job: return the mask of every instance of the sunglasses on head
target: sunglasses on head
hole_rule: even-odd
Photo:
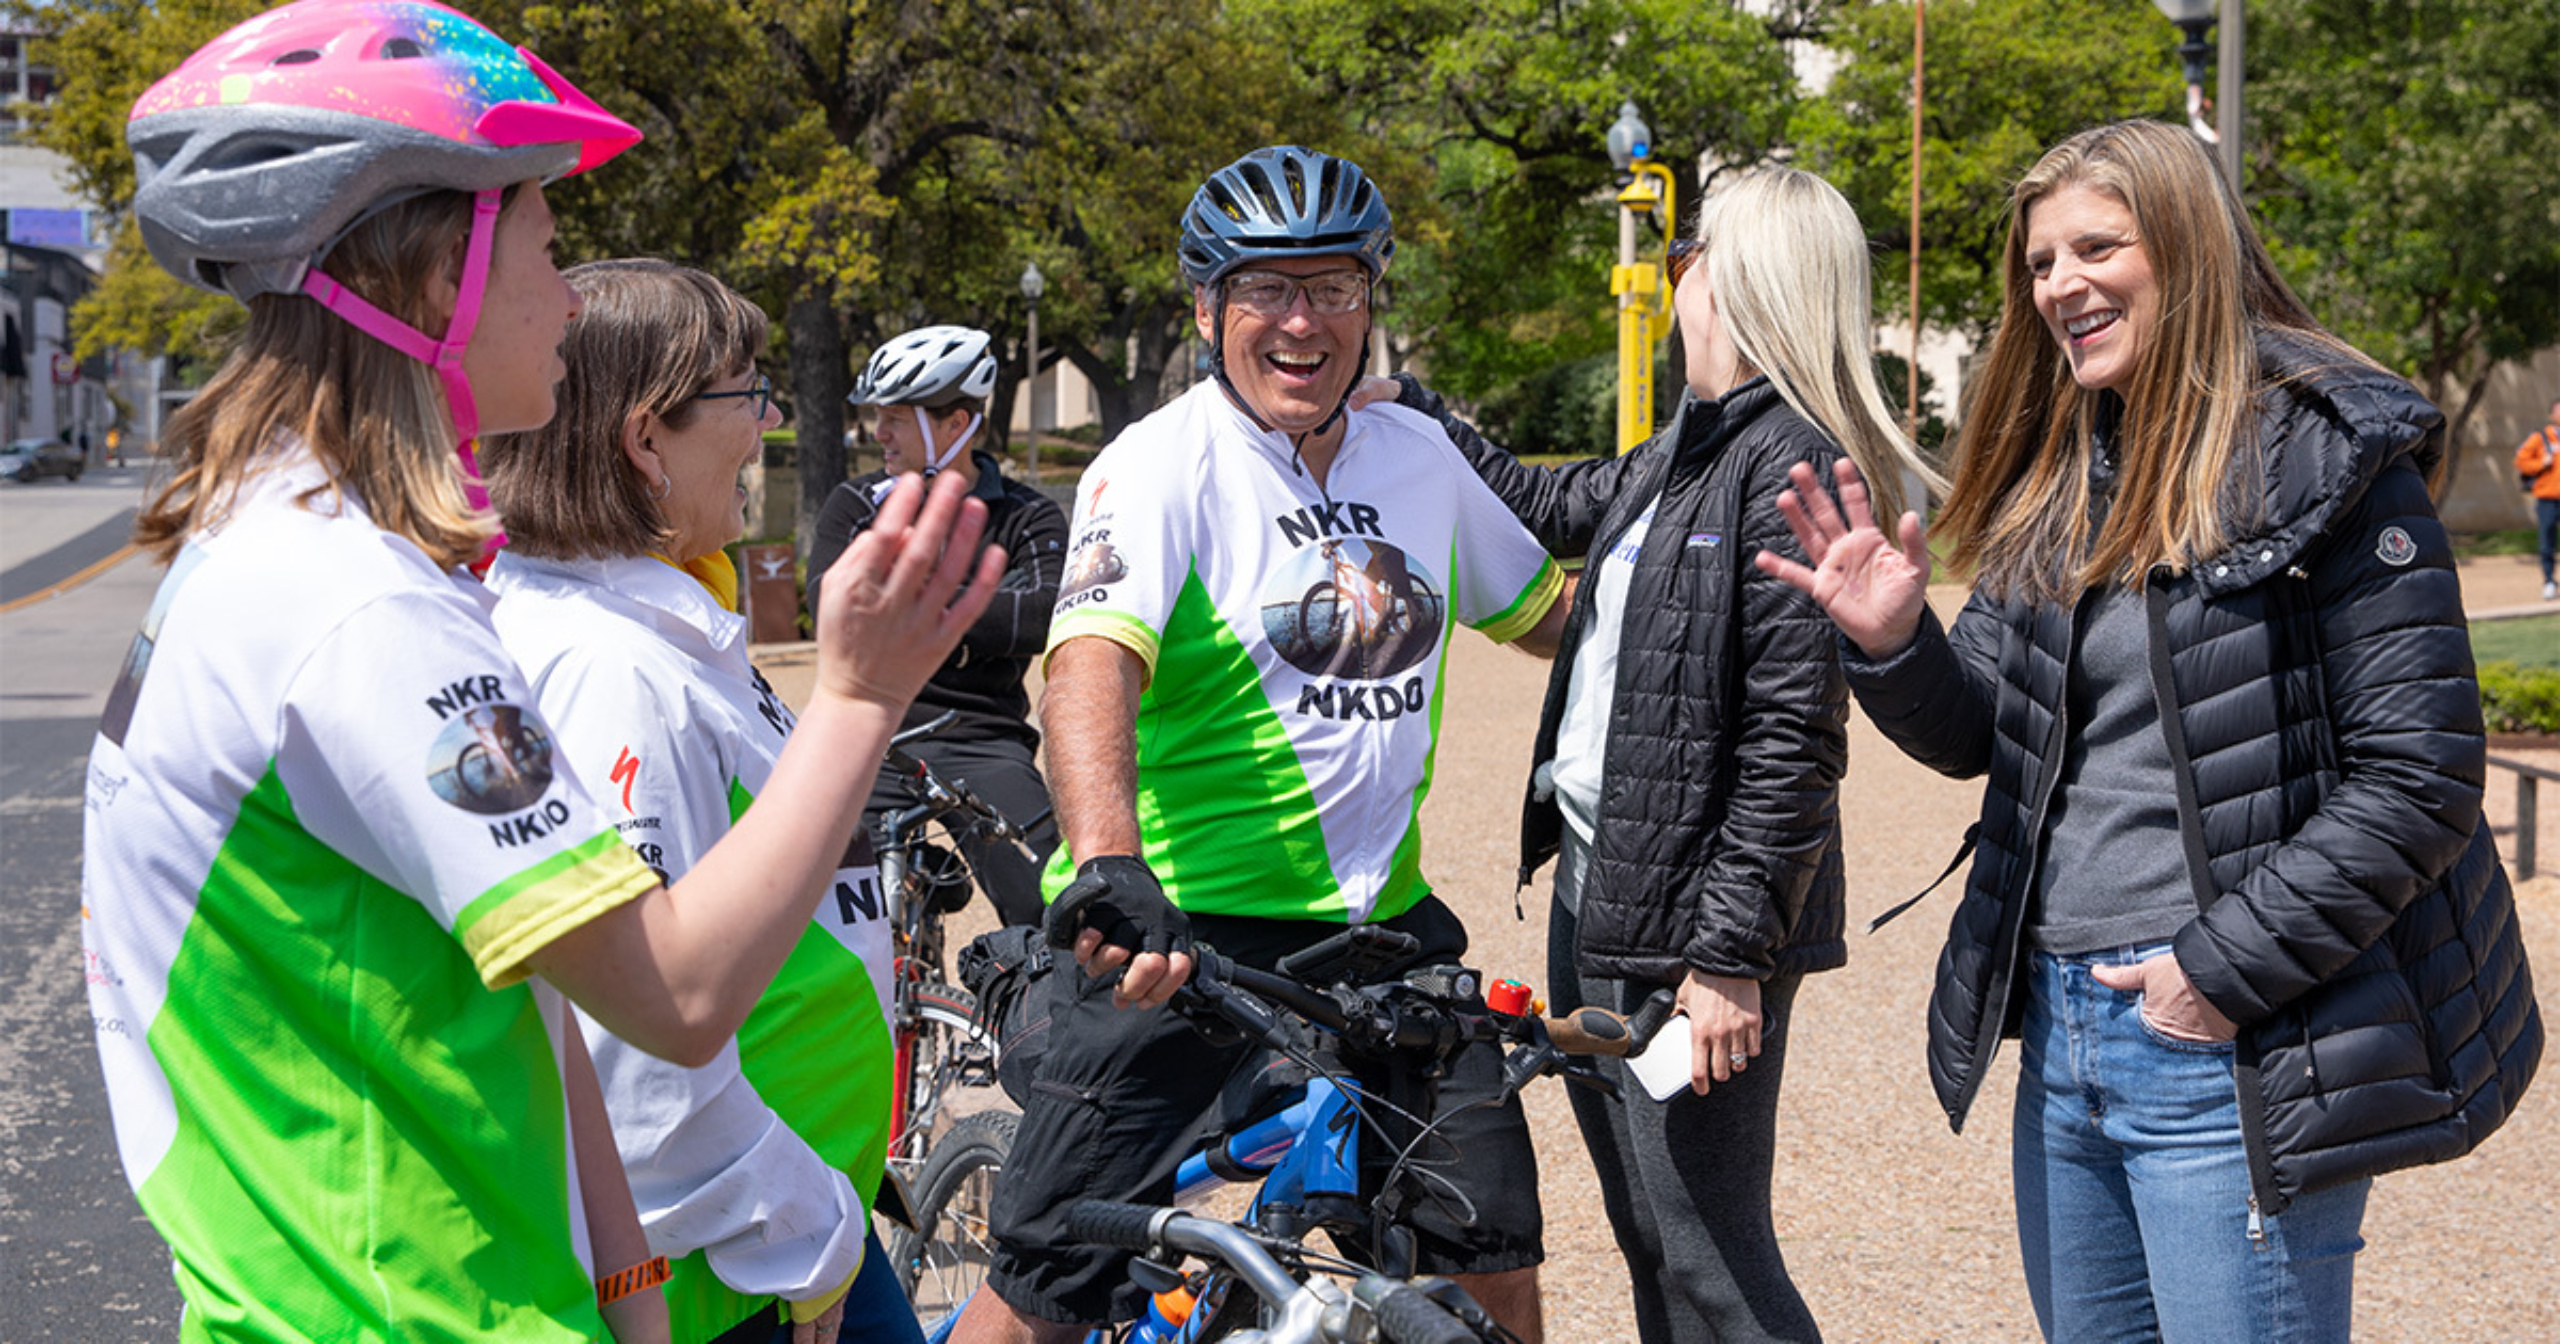
[[[1674,289],[1678,286],[1693,262],[1704,253],[1705,244],[1703,240],[1692,237],[1676,237],[1669,240],[1667,246],[1666,265],[1669,282]]]

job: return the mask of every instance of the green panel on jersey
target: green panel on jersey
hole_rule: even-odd
[[[136,1191],[142,1206],[173,1246],[187,1302],[182,1338],[301,1338],[308,1334],[408,1340],[594,1340],[604,1333],[590,1276],[571,1249],[564,1105],[551,1041],[529,987],[489,992],[461,946],[414,898],[387,887],[307,832],[272,766],[246,797],[204,884],[168,976],[168,997],[146,1037],[172,1089],[179,1124],[168,1153]]]
[[[814,920],[738,1031],[741,1072],[760,1097],[830,1165],[846,1172],[866,1209],[884,1174],[891,1100],[892,1042],[876,988],[860,958]],[[739,1293],[718,1279],[702,1251],[674,1260],[665,1290],[675,1344],[702,1344],[761,1311],[774,1316],[774,1298]],[[754,800],[741,781],[731,780],[728,803],[733,826]]]
[[[1345,909],[1315,806],[1313,789],[1248,651],[1222,619],[1194,568],[1186,577],[1167,620],[1155,676],[1141,697],[1135,728],[1141,772],[1136,812],[1146,860],[1167,882],[1168,895],[1185,911],[1281,918],[1344,919]],[[1222,894],[1208,903],[1183,893],[1194,889]]]

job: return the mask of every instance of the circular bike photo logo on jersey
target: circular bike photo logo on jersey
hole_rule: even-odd
[[[1262,613],[1266,635],[1284,661],[1311,675],[1370,680],[1392,676],[1419,663],[1441,638],[1447,605],[1429,574],[1399,549],[1380,541],[1335,538],[1303,549],[1278,569],[1264,587]]]
[[[541,724],[510,703],[477,706],[454,716],[430,747],[428,781],[435,794],[448,803],[478,814],[493,815],[525,810],[541,798],[554,779],[553,743]]]

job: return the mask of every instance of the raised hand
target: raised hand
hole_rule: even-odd
[[[1898,521],[1898,539],[1889,539],[1872,516],[1867,489],[1855,466],[1844,457],[1834,466],[1841,501],[1836,509],[1809,464],[1799,463],[1790,470],[1790,487],[1778,494],[1777,507],[1812,563],[1811,568],[1765,548],[1754,559],[1761,571],[1809,594],[1869,659],[1882,660],[1903,651],[1916,636],[1932,566],[1918,514],[1906,511]]]
[[[1002,547],[980,547],[986,521],[985,505],[972,497],[958,473],[943,473],[928,491],[916,476],[901,477],[874,519],[823,575],[819,603],[817,692],[903,710],[985,608],[1002,576],[1006,559]]]

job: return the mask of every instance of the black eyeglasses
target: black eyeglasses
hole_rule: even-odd
[[[697,394],[692,400],[716,400],[750,398],[753,417],[760,421],[771,405],[772,384],[769,376],[759,373],[751,386],[741,390]]]
[[[1704,253],[1705,245],[1703,240],[1692,237],[1674,237],[1667,242],[1666,266],[1670,286],[1676,289],[1693,262]]]

